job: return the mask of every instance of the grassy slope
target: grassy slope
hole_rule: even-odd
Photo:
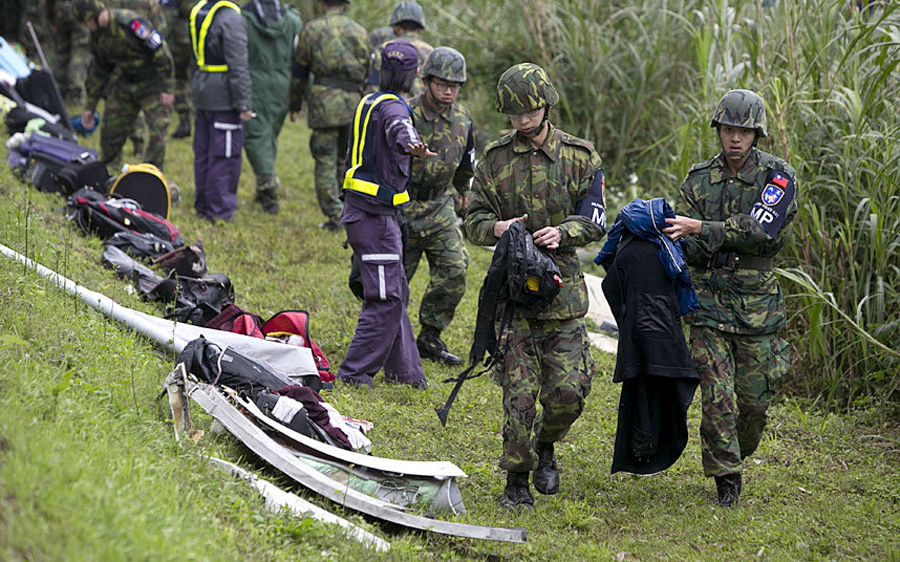
[[[597,352],[598,372],[584,415],[558,450],[564,488],[558,497],[539,497],[535,513],[512,517],[494,507],[504,481],[495,464],[500,445],[499,389],[485,378],[468,383],[452,413],[449,429],[442,430],[433,412],[450,390],[437,382],[453,371],[426,363],[433,388],[424,393],[377,383],[375,390],[339,388],[328,397],[342,412],[376,422],[372,437],[378,455],[410,459],[455,461],[471,476],[461,486],[472,523],[527,526],[528,545],[504,545],[401,532],[373,525],[394,544],[390,559],[691,560],[697,559],[842,560],[900,560],[900,436],[895,415],[866,411],[843,416],[826,416],[788,398],[774,406],[769,431],[746,474],[743,507],[728,512],[713,507],[713,482],[702,477],[697,434],[699,408],[690,411],[691,440],[682,460],[665,474],[644,478],[609,474],[619,388],[609,382],[614,359]],[[0,487],[0,560],[111,560],[162,559],[279,560],[304,556],[354,560],[370,554],[325,527],[266,513],[253,492],[207,468],[198,454],[213,453],[261,469],[246,451],[227,438],[206,436],[197,447],[178,448],[154,398],[174,359],[0,257]],[[193,218],[190,141],[170,142],[167,175],[181,185],[184,201],[172,216],[189,242],[202,236],[213,272],[226,272],[234,281],[239,305],[264,316],[289,307],[312,312],[312,334],[336,366],[351,339],[359,306],[345,285],[349,253],[339,245],[343,238],[314,227],[321,219],[314,197],[306,128],[288,124],[282,137],[280,173],[284,190],[281,214],[273,219],[252,206],[253,175],[245,164],[236,223],[217,229]],[[153,312],[99,264],[100,241],[84,239],[56,213],[61,200],[22,186],[0,167],[0,242],[130,306]],[[470,287],[446,338],[453,351],[468,349],[479,286],[490,257],[487,251],[471,246]],[[424,264],[412,285],[412,322],[427,278]]]

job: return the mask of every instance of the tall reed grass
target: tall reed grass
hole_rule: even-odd
[[[470,79],[465,96],[479,126],[493,133],[506,125],[493,110],[492,91],[501,72],[515,62],[532,61],[546,67],[562,97],[553,117],[564,129],[594,141],[603,156],[613,208],[634,195],[672,197],[691,164],[715,154],[718,144],[708,125],[713,106],[727,89],[742,87],[759,91],[768,102],[769,134],[760,147],[789,160],[798,171],[802,206],[789,243],[780,260],[792,315],[789,338],[795,347],[794,380],[797,388],[841,407],[872,396],[885,400],[900,395],[900,364],[892,351],[900,348],[900,310],[898,245],[900,241],[900,80],[900,5],[888,1],[863,14],[851,8],[856,2],[832,0],[751,1],[736,3],[725,0],[493,0],[421,0],[430,22],[426,40],[459,48],[468,58]],[[354,0],[352,14],[373,28],[387,19],[382,1]]]

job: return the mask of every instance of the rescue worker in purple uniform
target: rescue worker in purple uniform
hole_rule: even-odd
[[[200,0],[190,12],[190,29],[195,65],[191,80],[195,117],[195,135],[193,140],[195,184],[195,211],[198,216],[212,222],[230,221],[237,206],[237,192],[242,163],[243,123],[251,119],[251,84],[249,72],[246,22],[236,4],[226,0],[212,1]]]
[[[410,200],[407,189],[410,173],[411,157],[432,157],[436,155],[422,142],[413,125],[411,111],[405,100],[416,76],[418,65],[417,50],[408,41],[399,40],[388,44],[383,51],[380,90],[363,98],[356,110],[343,187],[344,202],[341,217],[350,244],[360,264],[364,298],[354,337],[337,374],[338,379],[352,384],[373,386],[373,376],[382,368],[388,381],[426,389],[426,382],[407,310],[409,291],[402,260],[401,232],[396,217],[399,207]]]

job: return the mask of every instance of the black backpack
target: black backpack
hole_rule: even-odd
[[[106,243],[106,245],[115,247],[123,251],[130,257],[147,261],[152,261],[175,250],[174,245],[170,242],[152,234],[146,233],[140,234],[132,232],[122,231],[114,234]]]
[[[504,304],[500,330],[501,334],[511,320],[515,310],[534,312],[539,312],[547,307],[558,294],[563,285],[558,266],[552,256],[534,245],[531,234],[527,231],[522,220],[512,223],[497,244],[480,292],[474,337],[469,359],[472,366],[480,363],[486,351],[493,356],[497,350],[497,334],[495,324],[498,306]]]
[[[558,266],[552,256],[535,245],[531,234],[526,230],[522,221],[515,221],[510,227],[510,232],[507,279],[508,300],[514,303],[518,310],[537,312],[544,310],[554,300],[563,285]]]
[[[142,210],[136,202],[126,199],[108,199],[105,195],[91,189],[81,189],[68,198],[67,203],[68,212],[67,218],[76,222],[83,232],[95,234],[106,241],[118,232],[148,233],[169,242],[175,247],[180,247],[185,244],[177,227],[167,220],[157,215]]]
[[[501,336],[511,322],[516,310],[536,313],[542,311],[554,300],[563,285],[558,267],[552,255],[535,246],[532,237],[522,221],[514,221],[499,239],[479,295],[478,309],[472,347],[469,354],[469,365],[459,376],[442,381],[456,383],[443,407],[434,409],[445,427],[450,409],[463,383],[486,372],[501,358],[505,351],[498,349],[498,339],[495,324],[498,308],[502,303],[503,309],[499,330]],[[484,357],[486,351],[488,356],[479,372],[472,374]]]
[[[174,304],[175,308],[166,318],[201,326],[205,326],[208,322],[220,314],[224,306],[229,303],[233,303],[235,298],[233,285],[226,274],[212,274],[202,278],[183,277],[172,273],[146,294],[148,299]]]

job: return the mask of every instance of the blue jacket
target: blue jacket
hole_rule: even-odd
[[[657,198],[647,201],[636,198],[622,209],[608,235],[608,240],[593,261],[608,269],[615,256],[615,249],[625,230],[643,239],[654,243],[659,247],[658,256],[667,276],[674,282],[679,302],[680,315],[684,315],[699,308],[699,304],[684,256],[683,242],[672,242],[661,230],[668,226],[664,219],[676,217],[674,211],[663,198]]]

